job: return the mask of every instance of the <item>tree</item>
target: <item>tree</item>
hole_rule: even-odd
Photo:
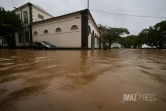
[[[137,36],[135,35],[131,35],[126,37],[121,37],[118,42],[120,44],[125,48],[131,48],[133,46],[135,49],[137,46],[137,40],[136,42],[137,38],[136,40]]]
[[[147,28],[149,29],[145,29],[140,32],[138,36],[141,37],[142,41],[142,43],[144,43],[150,46],[154,46],[159,49],[160,49],[164,48],[164,44],[166,44],[166,21],[161,21],[163,22],[157,23],[155,26],[151,27]]]
[[[152,26],[148,28],[142,30],[137,36],[133,35],[132,35],[125,37],[119,39],[119,43],[123,46],[125,47],[123,48],[131,48],[132,45],[134,49],[135,48],[140,47],[143,45],[141,44],[146,44],[150,46],[154,46],[159,49],[161,49],[165,47],[166,47],[166,21],[161,21],[163,22],[158,23],[152,27]]]
[[[0,8],[0,36],[1,36],[6,39],[9,47],[13,48],[15,45],[15,40],[14,36],[15,32],[19,32],[20,30],[20,26],[21,28],[22,23],[19,17],[12,11],[5,11],[5,9],[1,7]]]
[[[108,34],[108,30],[106,26],[100,25],[101,30],[102,32],[103,40],[103,44],[104,48],[106,48],[106,44],[108,41],[108,39],[107,39],[109,35]]]
[[[109,44],[109,48],[111,48],[112,43],[117,42],[117,41],[120,37],[120,36],[125,34],[129,34],[129,33],[128,29],[124,28],[113,28],[105,26],[102,26],[101,24],[101,29],[104,40],[104,46],[105,48],[107,42]]]

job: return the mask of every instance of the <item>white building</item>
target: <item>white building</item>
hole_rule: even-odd
[[[33,34],[32,35],[33,41],[47,41],[55,45],[59,48],[79,48],[88,49],[100,48],[101,46],[100,36],[100,32],[96,24],[89,11],[88,9],[84,10],[68,14],[56,17],[41,21],[37,22],[34,22],[32,25],[32,30]]]
[[[88,9],[83,10],[68,14],[56,17],[54,17],[50,14],[38,6],[29,3],[26,4],[14,10],[15,12],[20,18],[24,24],[22,27],[22,33],[15,33],[16,46],[18,47],[29,46],[35,41],[47,41],[53,44],[58,48],[67,48],[86,49],[90,49],[101,48],[102,46],[100,34],[100,32],[93,18]],[[7,46],[6,42],[3,42],[3,46]]]
[[[116,42],[112,44],[111,43],[111,48],[122,48],[122,45]]]
[[[50,18],[54,17],[53,16],[44,10],[40,7],[31,3],[27,3],[19,7],[14,10],[15,12],[19,17],[22,21],[23,24],[21,32],[19,33],[16,32],[15,35],[15,43],[16,47],[24,47],[31,46],[32,42],[33,42],[31,38],[32,38],[32,29],[31,24],[34,22],[44,20]],[[5,39],[3,37],[2,40],[2,44],[4,47],[7,46],[7,43]]]

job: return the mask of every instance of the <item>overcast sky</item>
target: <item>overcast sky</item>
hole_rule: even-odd
[[[97,10],[109,12],[113,13],[117,13],[133,15],[153,16],[162,17],[166,17],[166,5],[166,0],[90,0],[90,10]],[[0,6],[5,8],[7,10],[13,10],[13,7],[18,7],[28,2],[30,2],[36,5],[38,5],[54,16],[57,16],[69,13],[87,8],[87,0],[0,0]],[[129,29],[131,35],[132,34],[138,34],[142,29],[147,28],[150,26],[152,26],[161,21],[166,20],[166,18],[142,18],[127,16],[123,16],[106,14],[94,12],[91,12],[97,24],[101,24],[106,25],[112,27],[124,27]],[[165,10],[159,10],[161,9],[165,9]]]

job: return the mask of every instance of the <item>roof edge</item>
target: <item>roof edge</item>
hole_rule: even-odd
[[[95,25],[97,30],[98,30],[99,33],[101,33],[100,30],[99,30],[97,25],[90,11],[88,10],[90,9],[85,9],[78,11],[66,14],[58,16],[51,18],[40,21],[34,22],[31,24],[35,24],[49,20],[55,19],[58,18],[65,16],[72,15],[70,14],[80,13],[84,11],[88,11],[90,16],[91,16],[92,19]]]
[[[34,24],[42,22],[49,20],[50,20],[62,17],[67,16],[72,14],[79,13],[85,10],[87,10],[88,9],[84,9],[84,10],[82,10],[70,13],[58,16],[51,18],[40,21],[33,22],[32,24]]]
[[[89,9],[86,10],[88,10],[91,17],[94,22],[96,27],[99,32],[100,33],[101,33],[93,17]]]
[[[19,9],[29,5],[33,5],[33,4],[29,2],[27,3],[15,8],[14,6],[15,9],[11,11],[15,11],[19,10]]]
[[[32,5],[33,7],[39,10],[48,15],[52,17],[54,17],[54,16],[47,12],[41,9],[35,5]]]
[[[31,5],[32,6],[46,14],[52,17],[55,17],[49,13],[48,12],[43,10],[39,8],[35,5],[30,2],[27,3],[21,6],[16,8],[13,10],[11,11],[15,11],[19,10],[19,9],[24,7],[27,6]]]

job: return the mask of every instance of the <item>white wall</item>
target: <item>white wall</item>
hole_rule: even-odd
[[[32,12],[33,18],[33,22],[35,22],[43,20],[43,19],[39,18],[38,19],[38,14],[42,15],[43,16],[44,16],[44,20],[47,19],[51,18],[53,17],[39,10],[33,6],[32,5],[32,10],[33,14]]]
[[[15,34],[16,46],[23,46],[23,40],[22,43],[19,43],[19,39],[17,31]]]
[[[121,44],[120,44],[116,42],[116,43],[111,44],[111,48],[117,47],[120,48],[122,47]]]
[[[15,33],[16,46],[29,46],[30,38],[30,32],[29,35],[29,42],[26,42],[25,36],[25,32],[28,31],[29,33],[29,29],[28,24],[30,24],[30,19],[29,6],[24,6],[26,7],[23,7],[20,9],[14,12],[17,14],[20,14],[20,20],[22,17],[22,21],[24,25],[23,24],[24,28],[22,28],[22,32],[23,30],[22,35],[22,43],[19,43],[19,40],[18,33]],[[33,14],[32,12],[33,18],[33,22],[40,21],[43,19],[38,18],[38,14],[43,15],[45,20],[46,19],[53,17],[52,16],[45,13],[36,8],[32,5],[32,10]],[[27,11],[28,15],[28,23],[26,24],[24,24],[24,13],[23,15],[24,11]]]
[[[62,18],[57,18],[47,21],[40,22],[32,25],[32,29],[33,41],[47,41],[55,45],[60,48],[81,48],[81,14],[79,13],[78,13],[70,15],[61,17]],[[71,28],[73,25],[77,25],[78,26],[78,30],[74,31],[71,30]],[[60,27],[62,31],[63,32],[55,32],[56,28],[57,28]],[[44,34],[44,30],[46,29],[48,30],[48,34]],[[38,35],[34,35],[34,32],[37,31]],[[75,17],[79,17],[80,18],[75,18]]]
[[[95,24],[92,19],[90,15],[89,18],[89,25],[91,29],[91,34],[89,34],[88,40],[89,38],[88,44],[88,48],[91,48],[91,38],[92,34],[91,36],[93,30],[94,30],[94,34],[95,34],[99,37],[100,37],[100,33],[95,25]],[[99,41],[97,45],[97,38],[95,38],[95,48],[99,48]]]
[[[89,34],[88,39],[88,48],[91,48],[91,34]]]
[[[29,32],[29,28],[28,27],[24,27],[23,29],[22,38],[22,43],[19,43],[19,36],[17,32],[15,34],[16,46],[29,46],[30,39],[29,37],[29,42],[26,42],[25,32],[27,32],[25,31]],[[30,36],[30,33],[29,34]]]
[[[30,17],[29,11],[29,7],[28,6],[24,7],[14,12],[17,14],[20,14],[20,20],[21,18],[21,11],[22,13],[22,21],[24,25],[24,13],[23,15],[24,11],[27,11],[28,15],[28,23],[30,23],[30,22],[29,18],[30,19],[29,15]]]
[[[33,18],[33,22],[41,21],[43,19],[38,18],[38,14],[42,15],[43,17],[44,15],[44,19],[47,19],[52,17],[54,17],[40,10],[34,6],[32,4],[32,12]],[[20,20],[21,18],[21,11],[22,13],[22,21],[24,24],[24,16],[23,12],[26,11],[28,12],[28,23],[30,23],[30,16],[29,18],[30,15],[29,10],[29,6],[24,6],[26,7],[23,7],[20,9],[14,12],[17,14],[20,14]]]

